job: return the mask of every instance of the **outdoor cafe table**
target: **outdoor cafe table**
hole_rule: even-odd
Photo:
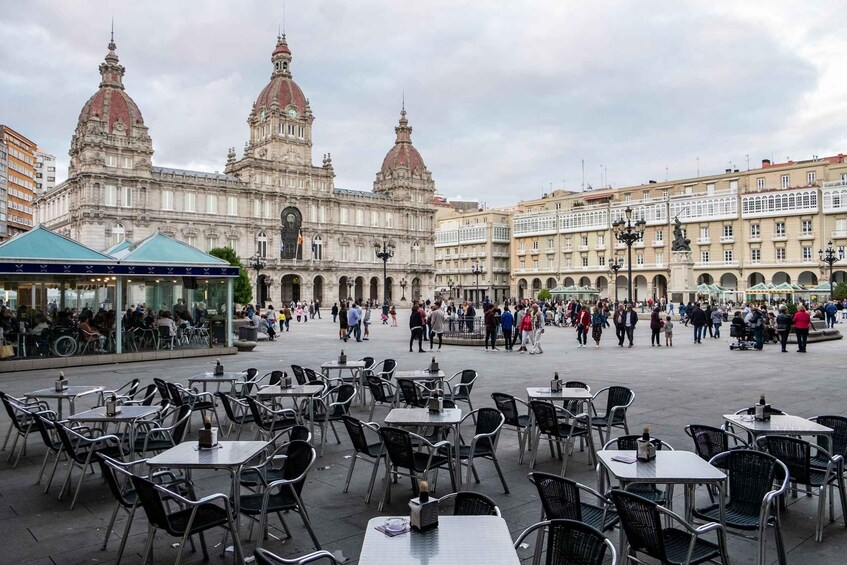
[[[417,370],[395,371],[394,375],[395,379],[403,379],[417,382],[430,383],[434,381],[438,381],[439,386],[443,387],[443,380],[445,379],[446,375],[442,369],[436,372],[431,372],[427,370]],[[400,391],[399,386],[395,388],[395,404],[399,401]]]
[[[320,384],[317,385],[307,384],[284,388],[278,385],[269,386],[262,388],[256,392],[256,396],[261,400],[266,398],[277,399],[275,398],[287,397],[295,399],[303,397],[312,397],[319,394],[324,391],[324,386]],[[314,407],[312,401],[307,402],[308,407],[310,434],[314,436]]]
[[[628,463],[612,460],[617,456],[626,456],[635,457],[636,451],[620,450],[599,450],[597,456],[600,463],[597,468],[598,480],[598,489],[601,493],[606,491],[604,468],[619,481],[620,487],[625,490],[632,484],[681,484],[685,486],[684,496],[685,514],[686,520],[691,521],[694,502],[694,490],[697,484],[710,484],[716,486],[719,492],[721,524],[725,522],[724,513],[726,473],[701,458],[694,452],[686,451],[656,450],[656,457],[653,461]],[[622,552],[625,544],[623,528],[620,529],[620,547]]]
[[[187,480],[191,481],[190,473],[192,469],[214,470],[223,469],[230,473],[232,480],[232,493],[234,517],[237,521],[240,504],[240,490],[239,479],[241,471],[245,464],[264,451],[271,444],[263,441],[220,441],[216,447],[205,449],[200,449],[197,441],[185,441],[147,460],[148,465],[152,471],[159,468],[170,469],[182,469],[186,471]]]
[[[63,399],[68,401],[71,415],[75,415],[75,402],[77,398],[91,394],[95,394],[104,390],[104,386],[97,386],[75,385],[61,391],[56,391],[54,387],[42,389],[26,393],[25,398],[44,399],[52,398],[57,400],[58,407],[57,412],[57,419],[63,420]]]
[[[451,427],[454,433],[453,440],[453,446],[455,451],[454,458],[458,467],[454,473],[457,486],[457,490],[461,490],[462,480],[460,452],[459,427],[462,417],[462,411],[458,408],[446,408],[440,413],[434,413],[425,408],[393,408],[385,418],[386,425],[398,427]]]
[[[769,420],[761,421],[756,420],[752,415],[741,415],[727,414],[722,417],[733,426],[745,430],[753,439],[751,448],[756,449],[756,440],[759,436],[768,435],[813,436],[825,436],[830,445],[833,432],[831,428],[822,425],[799,416],[785,415],[772,415]]]
[[[324,362],[320,366],[322,374],[328,379],[330,378],[330,371],[338,371],[340,380],[344,380],[343,373],[346,369],[350,371],[354,382],[362,401],[362,405],[365,405],[365,400],[363,392],[365,387],[364,370],[367,366],[365,361],[361,360],[349,360],[344,363],[340,363],[337,360]]]
[[[520,561],[514,548],[508,526],[503,518],[496,516],[455,516],[441,515],[439,519],[439,526],[426,532],[412,531],[391,537],[376,529],[386,521],[386,517],[371,518],[368,523],[358,563],[362,565],[456,565],[519,565]]]
[[[126,426],[129,436],[129,452],[131,456],[134,447],[136,424],[151,416],[158,414],[162,406],[138,406],[130,405],[128,406],[121,406],[119,413],[111,416],[107,415],[105,406],[101,406],[67,417],[70,422],[85,422],[115,424],[120,428],[120,426]]]
[[[195,382],[203,384],[203,392],[207,392],[207,385],[211,383],[218,385],[216,390],[220,390],[220,385],[223,383],[229,383],[232,391],[236,382],[242,379],[246,376],[246,372],[225,372],[221,375],[214,375],[212,371],[192,376],[188,380],[189,388]]]
[[[528,402],[535,400],[555,403],[560,400],[564,402],[573,401],[577,401],[590,407],[593,396],[589,390],[579,387],[563,387],[560,392],[552,392],[550,386],[546,387],[527,387],[526,389]],[[534,429],[535,424],[534,413],[531,409],[529,415],[529,428]],[[591,410],[585,410],[589,418],[589,429],[591,428],[590,424],[591,414]]]

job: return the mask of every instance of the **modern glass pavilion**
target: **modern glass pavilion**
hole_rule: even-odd
[[[92,352],[94,348],[83,347],[85,339],[76,328],[77,317],[85,310],[100,314],[100,332],[108,338],[107,352],[118,355],[139,349],[139,345],[158,349],[160,345],[156,328],[146,333],[151,338],[140,344],[135,330],[127,331],[126,321],[122,322],[128,309],[148,310],[157,315],[161,311],[184,314],[186,327],[201,329],[202,340],[183,340],[186,347],[232,346],[233,280],[238,276],[239,268],[158,232],[137,243],[125,241],[104,252],[99,252],[41,226],[0,244],[0,329],[7,345],[12,345],[13,356],[6,347],[3,355],[9,359],[25,359],[59,357]],[[71,335],[76,341],[74,351],[69,354],[68,339],[58,351],[54,344],[61,335]]]

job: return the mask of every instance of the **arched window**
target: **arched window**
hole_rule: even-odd
[[[411,263],[421,263],[421,247],[419,242],[415,241],[412,246],[411,251]]]
[[[125,237],[125,229],[122,223],[117,223],[112,226],[111,231],[112,245],[115,245],[124,241]]]
[[[260,257],[265,258],[267,257],[267,247],[268,239],[266,234],[264,231],[260,231],[257,236],[256,241],[256,251]]]
[[[318,260],[322,260],[322,239],[320,235],[315,235],[312,241],[312,253],[313,259]]]

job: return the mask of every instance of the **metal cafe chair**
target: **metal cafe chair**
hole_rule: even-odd
[[[536,530],[547,531],[547,557],[545,562],[549,565],[564,565],[578,563],[582,565],[601,565],[606,563],[617,564],[617,557],[614,545],[598,530],[587,524],[573,520],[553,519],[534,524],[522,532],[514,544],[515,549],[519,548],[525,539]],[[538,546],[532,564],[537,565],[541,563],[541,555],[543,548]],[[605,560],[608,551],[610,561]]]

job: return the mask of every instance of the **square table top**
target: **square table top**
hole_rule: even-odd
[[[270,444],[263,441],[219,441],[219,447],[208,449],[199,449],[197,441],[185,441],[147,460],[148,465],[152,467],[191,468],[219,468],[236,467],[242,465],[260,453]]]
[[[213,372],[208,372],[192,376],[188,378],[188,382],[232,382],[246,377],[246,371],[242,371],[240,372],[224,372],[223,375],[214,375]]]
[[[829,435],[833,433],[832,429],[799,416],[785,415],[772,415],[770,420],[762,421],[755,420],[753,416],[728,414],[722,417],[734,425],[754,434],[795,434],[818,435]]]
[[[425,532],[412,531],[391,538],[374,528],[384,523],[386,517],[372,518],[368,523],[358,563],[362,565],[454,565],[458,563],[465,565],[519,565],[520,561],[512,543],[512,538],[505,520],[496,516],[455,516],[441,515],[439,519],[439,527]]]
[[[462,410],[458,408],[446,408],[440,413],[432,413],[426,408],[395,408],[385,417],[385,423],[390,425],[409,426],[455,425],[461,422],[462,414]]]
[[[446,375],[443,370],[439,369],[437,373],[430,372],[427,370],[417,370],[395,371],[394,375],[395,379],[420,380],[427,380],[444,379]]]
[[[337,359],[336,360],[324,362],[319,366],[323,369],[362,369],[367,366],[365,361],[357,360],[349,360],[343,364],[339,363]]]
[[[101,406],[67,417],[71,421],[96,422],[117,422],[130,421],[156,414],[160,411],[161,406],[140,406],[130,405],[130,406],[120,406],[121,411],[117,414],[113,416],[106,416],[106,406]]]
[[[76,386],[70,386],[66,389],[61,391],[56,391],[54,387],[42,389],[26,393],[24,396],[28,398],[68,398],[102,391],[106,387],[102,386],[74,385]]]
[[[549,387],[530,387],[526,388],[528,400],[591,400],[593,396],[590,391],[580,387],[574,387],[564,388],[559,392],[551,392],[551,388]]]
[[[324,391],[325,387],[322,385],[315,385],[308,384],[304,385],[299,385],[288,388],[283,388],[278,385],[269,386],[262,388],[256,392],[256,396],[261,397],[288,397],[313,396]]]
[[[636,452],[629,450],[601,450],[596,453],[602,465],[608,469],[611,474],[621,481],[626,482],[686,484],[722,481],[727,480],[724,472],[708,463],[693,452],[687,451],[680,451],[658,450],[654,461],[646,462],[625,463],[611,460],[618,455],[625,455],[635,457]]]

